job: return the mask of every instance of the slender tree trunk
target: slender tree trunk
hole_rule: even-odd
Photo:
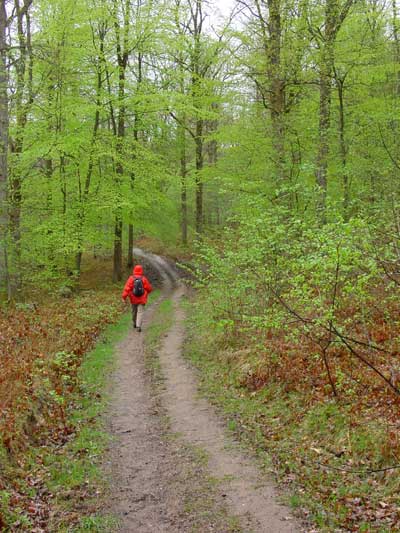
[[[100,27],[99,32],[99,38],[100,42],[99,55],[97,62],[96,98],[96,109],[90,145],[88,168],[86,174],[85,182],[83,192],[80,196],[80,205],[77,230],[78,250],[75,261],[75,275],[78,280],[80,276],[83,250],[83,233],[85,224],[86,212],[86,205],[89,194],[95,159],[95,148],[100,122],[101,94],[103,83],[103,77],[102,66],[104,63],[104,47],[105,29]]]
[[[7,166],[8,138],[9,119],[8,112],[8,99],[7,88],[8,84],[7,67],[7,50],[6,33],[7,23],[6,0],[1,0],[0,3],[0,288],[5,282],[8,286],[8,296],[10,296],[7,257],[7,228],[8,224],[7,215],[7,177],[8,179]]]
[[[327,176],[329,149],[330,110],[331,106],[331,71],[330,53],[327,49],[321,61],[320,83],[319,81],[320,95],[319,126],[319,139],[316,170],[316,182],[319,189],[317,193],[317,213],[320,220],[323,225],[326,221]],[[325,47],[331,46],[331,44],[326,43]]]
[[[62,196],[62,231],[63,253],[63,264],[65,272],[68,276],[70,272],[68,264],[68,251],[66,246],[67,240],[67,220],[68,198],[67,178],[66,173],[66,159],[65,154],[61,150],[59,160],[59,172],[60,188]]]
[[[116,212],[115,218],[114,233],[114,248],[113,263],[114,267],[113,272],[113,281],[116,282],[121,281],[122,277],[122,214],[120,208]]]
[[[288,179],[286,168],[285,159],[285,84],[282,78],[281,67],[281,44],[282,34],[281,11],[281,4],[280,0],[267,0],[268,10],[268,24],[266,21],[266,17],[263,13],[263,0],[255,0],[255,5],[258,19],[262,35],[264,51],[267,63],[266,72],[266,83],[268,88],[265,100],[268,106],[271,120],[272,130],[272,137],[273,159],[275,174],[275,179],[278,190]]]
[[[272,140],[275,162],[276,177],[278,182],[278,187],[287,181],[285,158],[285,85],[282,79],[281,72],[281,32],[282,34],[280,8],[281,4],[280,0],[268,0],[269,16],[269,23],[268,64],[268,77],[270,85],[269,96],[270,94],[270,111],[272,126]]]
[[[126,0],[124,7],[124,17],[122,43],[121,40],[119,23],[117,14],[116,1],[114,3],[115,9],[114,18],[115,16],[114,25],[116,38],[118,69],[118,103],[119,107],[117,125],[116,154],[116,180],[117,198],[115,215],[114,234],[113,282],[121,281],[123,272],[122,241],[122,232],[123,228],[122,217],[122,183],[124,172],[124,168],[122,163],[124,147],[126,106],[125,103],[125,91],[126,71],[128,60],[128,41],[130,6],[130,1]]]
[[[196,195],[196,232],[199,237],[202,234],[203,228],[203,184],[202,179],[201,172],[203,168],[203,119],[197,119],[196,124],[196,134],[195,138],[196,156],[196,173],[195,177]]]
[[[114,243],[113,266],[113,282],[122,281],[123,266],[122,255],[122,232],[123,228],[122,215],[122,204],[121,191],[123,171],[122,165],[118,163],[116,169],[117,179],[116,177],[117,197],[115,213],[114,230]],[[117,155],[121,154],[120,150],[117,150]]]
[[[133,266],[133,253],[132,253],[134,242],[134,233],[133,224],[130,223],[128,229],[128,249],[127,266],[130,270]]]
[[[200,110],[201,106],[199,100],[201,98],[202,90],[200,67],[201,43],[200,39],[202,32],[203,17],[202,12],[202,0],[196,0],[194,12],[192,9],[193,25],[193,51],[191,61],[192,87],[192,96],[195,109]],[[195,206],[196,204],[195,227],[197,236],[200,236],[203,230],[203,185],[201,172],[203,168],[203,138],[204,120],[197,115],[195,125],[195,133],[194,137],[195,145],[195,165],[196,169],[195,178]]]
[[[337,78],[337,82],[339,105],[339,138],[340,152],[342,167],[343,191],[343,212],[345,221],[349,220],[350,187],[347,169],[347,150],[345,136],[345,127],[344,104],[344,81]]]
[[[181,188],[181,232],[182,244],[186,247],[188,240],[188,218],[187,195],[187,175],[186,144],[186,140],[185,127],[180,125],[179,126],[179,135],[180,157],[180,166]],[[182,117],[183,123],[186,121],[186,117],[184,116]]]
[[[16,131],[13,147],[13,163],[9,178],[9,196],[10,212],[9,216],[10,232],[12,243],[12,251],[11,258],[12,266],[11,287],[13,292],[20,290],[22,281],[21,264],[21,228],[22,185],[23,177],[18,163],[23,151],[25,129],[27,122],[28,112],[33,102],[32,89],[32,57],[29,15],[28,10],[33,0],[24,0],[22,8],[19,1],[15,0],[14,4],[16,9],[18,42],[19,46],[19,56],[16,62],[16,90],[15,97]],[[28,66],[28,78],[25,77]],[[27,25],[24,29],[24,20]]]
[[[316,166],[316,183],[318,187],[316,207],[317,211],[317,216],[322,224],[326,223],[327,176],[328,169],[329,147],[330,116],[331,108],[331,87],[333,70],[334,44],[337,31],[335,21],[335,12],[336,0],[326,0],[325,11],[325,26],[324,37],[320,44],[321,49],[320,66],[319,93],[320,98],[319,105],[319,139]]]
[[[396,76],[395,95],[398,96],[400,95],[400,47],[399,26],[397,8],[397,4],[396,0],[392,0],[392,15],[393,23],[392,21],[393,29],[393,36],[395,48],[395,62]]]
[[[397,7],[397,0],[392,0],[392,25],[393,29],[394,51],[395,82],[393,98],[393,107],[391,121],[392,125],[394,153],[396,160],[399,160],[400,156],[399,126],[398,116],[399,108],[400,84],[400,46],[399,25]],[[398,169],[393,169],[396,175],[396,180],[397,182],[399,173]],[[398,192],[398,187],[396,187],[396,191]]]
[[[133,268],[133,255],[132,253],[134,241],[133,216],[133,210],[131,210],[130,215],[130,221],[128,227],[128,241],[127,260],[127,264],[128,268]],[[142,82],[143,76],[143,55],[140,51],[138,52],[137,63],[138,70],[137,74],[138,78],[137,87],[137,92],[139,93],[141,89]],[[136,146],[139,142],[139,116],[138,111],[139,110],[135,109],[134,116],[134,128],[133,132]],[[132,171],[131,176],[131,181],[130,183],[132,196],[134,193],[135,175]],[[134,153],[133,157],[136,157]]]
[[[208,197],[207,201],[208,213],[207,217],[209,228],[214,224],[217,217],[216,212],[217,198],[218,193],[212,183],[210,183],[207,188],[206,192]],[[211,139],[207,142],[205,151],[207,155],[207,162],[208,166],[213,167],[217,164],[218,156],[218,144],[216,139]],[[218,128],[218,119],[212,119],[205,122],[206,133],[207,137],[210,136],[216,132]],[[219,108],[218,103],[214,102],[211,105],[213,112],[217,113]]]
[[[181,224],[181,240],[183,245],[186,246],[188,242],[188,214],[187,191],[187,176],[188,172],[187,165],[187,144],[186,140],[187,118],[186,113],[182,112],[181,120],[177,120],[178,129],[178,133],[177,137],[179,148],[180,168],[181,192],[181,204],[180,208]],[[180,82],[180,92],[182,96],[185,95],[185,78],[186,72],[183,52],[180,50],[178,58]],[[177,30],[181,33],[182,31],[177,10],[175,22]]]
[[[54,209],[53,202],[53,179],[55,172],[55,163],[51,157],[43,159],[42,164],[43,173],[46,179],[46,209],[49,217],[51,217]],[[53,79],[51,75],[47,86],[46,99],[46,108],[52,111],[48,114],[47,131],[50,138],[54,135],[55,126],[54,122],[55,106],[55,96],[53,88]],[[45,233],[46,237],[46,255],[45,262],[48,263],[50,269],[53,273],[56,269],[55,252],[52,241],[52,236],[54,232],[52,227],[48,226]]]
[[[320,47],[321,51],[320,60],[320,78],[319,82],[320,96],[319,125],[319,139],[316,163],[316,171],[315,176],[318,189],[316,205],[317,215],[322,224],[326,224],[326,205],[328,182],[329,136],[330,129],[331,97],[331,88],[334,65],[334,46],[338,32],[350,9],[355,0],[346,0],[342,6],[338,0],[326,0],[325,7],[325,22],[324,33],[320,40]]]

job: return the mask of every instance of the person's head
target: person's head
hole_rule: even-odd
[[[143,275],[143,267],[140,265],[136,265],[133,270],[133,274],[136,276],[140,276]]]

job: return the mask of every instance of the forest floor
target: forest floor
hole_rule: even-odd
[[[36,299],[0,310],[0,531],[37,533],[130,532],[235,533],[294,531],[317,531],[299,521],[306,519],[322,532],[370,532],[389,533],[400,530],[398,401],[377,387],[365,390],[364,396],[354,389],[335,401],[328,393],[314,398],[304,379],[304,346],[296,345],[281,381],[268,380],[269,359],[263,354],[271,348],[272,339],[262,347],[240,329],[235,329],[236,343],[218,342],[214,332],[199,323],[196,308],[200,300],[181,284],[177,271],[160,257],[135,250],[135,260],[141,261],[155,288],[146,311],[143,333],[132,331],[130,314],[120,301],[121,284],[111,284],[112,263],[106,258],[87,259],[79,291],[67,297]],[[302,382],[297,390],[289,386],[296,380]],[[386,335],[398,330],[397,320]]]
[[[109,511],[119,518],[118,531],[137,533],[176,532],[235,532],[292,533],[306,530],[280,502],[281,496],[252,460],[226,432],[223,421],[219,418],[210,404],[198,395],[196,374],[183,357],[183,346],[185,338],[185,289],[172,269],[155,255],[147,258],[162,275],[164,284],[162,300],[147,309],[142,334],[132,329],[118,349],[119,359],[112,389],[112,399],[108,414],[109,425],[113,439],[104,468],[111,479]]]

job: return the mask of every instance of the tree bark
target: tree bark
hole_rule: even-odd
[[[181,192],[181,232],[182,244],[186,247],[188,240],[188,217],[187,194],[187,171],[186,148],[186,138],[185,127],[181,125],[178,125],[179,131],[180,161]],[[182,120],[184,124],[187,118],[183,116]]]
[[[203,120],[199,119],[196,122],[196,135],[195,139],[196,155],[196,173],[195,177],[196,193],[196,233],[200,236],[203,230],[203,184],[201,174],[203,167]]]
[[[198,236],[202,235],[203,227],[203,185],[201,172],[203,168],[203,120],[199,115],[201,108],[199,101],[202,92],[200,67],[201,39],[203,19],[202,10],[202,0],[195,0],[195,10],[192,9],[193,25],[193,52],[191,60],[192,82],[192,95],[197,114],[195,124],[195,134],[194,138],[195,144],[195,164],[196,168],[195,179],[195,204],[196,206],[195,229]]]
[[[316,170],[316,182],[318,187],[317,198],[317,214],[322,224],[326,224],[326,208],[327,186],[327,174],[329,150],[330,109],[331,105],[331,64],[324,58],[322,62],[319,85],[320,93],[319,128],[319,139]]]
[[[345,127],[344,104],[344,80],[336,77],[338,91],[339,107],[339,141],[342,169],[343,191],[343,213],[345,222],[349,220],[350,187],[347,169],[347,149],[345,135]]]
[[[396,0],[392,0],[392,13],[393,23],[392,21],[393,29],[393,36],[395,48],[395,58],[394,56],[396,72],[395,77],[395,95],[398,96],[400,95],[400,47],[399,26],[397,8],[397,4]]]
[[[10,234],[12,242],[12,252],[10,261],[12,265],[11,288],[13,293],[20,290],[22,281],[21,264],[21,228],[22,185],[23,179],[19,165],[19,160],[23,151],[25,129],[29,110],[33,102],[32,89],[32,57],[29,15],[28,11],[33,0],[24,0],[22,8],[18,0],[14,1],[17,20],[17,34],[19,49],[19,56],[16,62],[16,90],[15,97],[16,131],[15,138],[12,144],[13,162],[9,178],[9,204],[10,212],[9,216]],[[28,66],[28,80],[25,79]]]
[[[319,82],[320,96],[319,125],[319,139],[315,175],[318,188],[316,206],[317,216],[322,224],[326,224],[326,204],[328,181],[327,177],[328,169],[329,147],[330,116],[331,110],[331,88],[334,64],[334,46],[338,32],[347,15],[354,0],[346,0],[342,7],[337,0],[326,0],[325,7],[325,25],[323,35],[319,34],[319,41],[321,53],[320,58],[320,78]]]
[[[124,172],[124,168],[122,163],[124,146],[126,105],[125,104],[125,93],[126,71],[128,60],[128,40],[129,26],[130,4],[129,0],[125,0],[123,19],[123,35],[121,43],[121,37],[116,4],[116,0],[114,1],[115,10],[115,17],[114,24],[116,39],[118,70],[118,106],[119,104],[117,123],[116,154],[116,180],[117,198],[115,214],[114,235],[113,282],[121,281],[123,272],[122,271],[123,260],[122,257],[122,231],[123,227],[122,218],[122,193],[121,189]]]
[[[127,262],[127,267],[132,269],[133,265],[133,255],[132,253],[134,241],[133,216],[133,210],[131,210],[130,217],[130,221],[128,227],[128,239]],[[138,94],[141,89],[142,82],[143,78],[143,55],[140,51],[138,52],[137,63],[138,70],[137,75],[137,90]],[[137,108],[135,108],[134,115],[134,126],[133,130],[134,138],[136,145],[139,143],[139,114]],[[132,194],[134,194],[135,176],[134,172],[132,172],[130,185]]]
[[[275,168],[278,186],[287,181],[287,177],[285,165],[285,85],[281,75],[281,36],[282,32],[280,8],[281,3],[280,0],[268,0],[269,16],[268,71],[268,78],[270,81],[270,111],[272,126],[272,141],[275,158]]]
[[[7,90],[8,86],[7,65],[7,46],[6,35],[7,23],[6,0],[0,0],[0,288],[7,284],[8,294],[10,298],[10,293],[7,258],[7,229],[8,225],[7,206],[7,181],[8,177],[7,166],[8,138],[9,121],[8,110],[8,95]]]
[[[273,160],[277,188],[281,187],[288,179],[285,160],[285,83],[282,78],[281,67],[281,44],[282,34],[281,11],[281,4],[280,0],[267,0],[268,12],[268,23],[262,9],[263,0],[255,0],[255,4],[256,12],[261,31],[264,51],[266,59],[266,83],[262,91],[264,104],[269,110],[272,129],[272,138]],[[258,91],[262,88],[258,86]]]
[[[86,174],[83,192],[80,196],[80,205],[77,230],[78,250],[75,261],[76,278],[79,279],[81,271],[81,267],[83,250],[83,233],[85,224],[86,212],[86,205],[89,194],[94,165],[94,154],[97,137],[100,124],[101,94],[103,85],[102,68],[101,68],[104,63],[104,49],[105,27],[99,29],[99,42],[100,40],[99,55],[97,61],[96,92],[96,108],[90,145],[88,168]]]

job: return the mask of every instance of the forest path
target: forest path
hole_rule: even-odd
[[[292,533],[301,531],[286,508],[277,503],[278,496],[271,483],[266,480],[252,462],[226,434],[222,423],[208,402],[198,396],[195,373],[182,356],[185,314],[180,301],[186,292],[173,269],[158,256],[146,256],[161,272],[165,287],[164,296],[172,299],[174,311],[173,325],[161,341],[158,357],[164,388],[157,393],[144,359],[144,337],[158,304],[152,306],[146,311],[143,334],[131,331],[119,347],[119,361],[114,380],[113,401],[109,412],[111,431],[115,438],[112,446],[108,468],[112,479],[110,510],[119,516],[121,522],[119,531],[125,533],[187,533],[192,532]],[[136,256],[143,253],[136,249]]]

